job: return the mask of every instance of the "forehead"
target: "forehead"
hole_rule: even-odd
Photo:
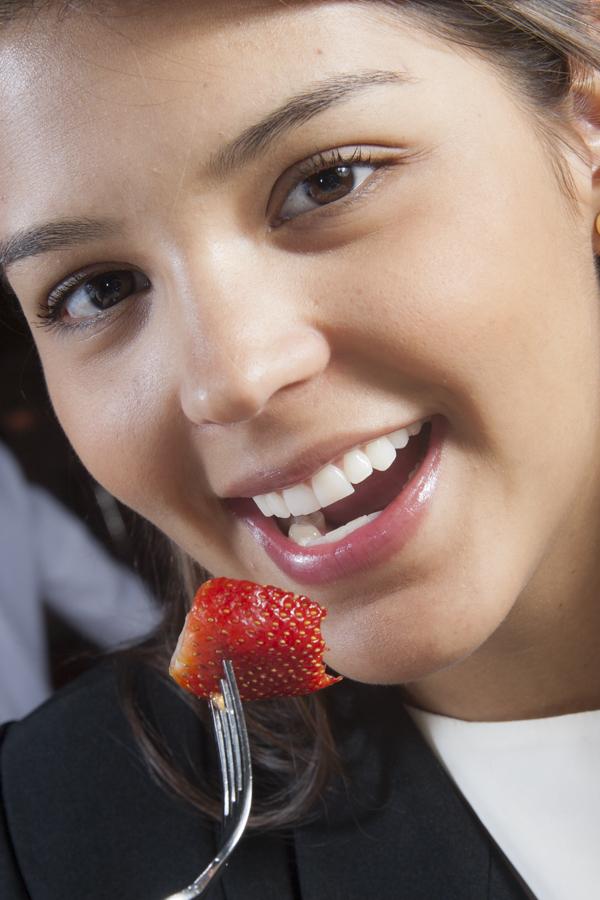
[[[59,18],[48,13],[0,32],[0,116],[3,123],[0,150],[1,191],[5,201],[0,216],[0,229],[11,231],[49,217],[86,213],[95,207],[128,202],[130,211],[142,215],[149,197],[169,203],[182,187],[183,181],[210,159],[215,150],[289,97],[327,75],[364,70],[405,69],[419,77],[456,64],[455,54],[442,44],[407,28],[381,5],[349,2],[213,2],[193,3],[174,0],[168,4],[124,6],[112,14],[84,10]]]

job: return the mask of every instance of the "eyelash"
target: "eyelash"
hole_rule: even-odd
[[[76,274],[69,277],[58,286],[51,291],[46,300],[40,306],[36,314],[37,321],[36,326],[50,331],[67,329],[69,332],[82,331],[89,328],[96,328],[100,322],[110,317],[114,308],[120,305],[121,301],[93,316],[84,318],[79,322],[68,325],[63,322],[60,317],[66,302],[76,289],[97,278],[110,275],[122,270],[117,267],[110,269]],[[128,296],[136,296],[140,291]]]
[[[287,190],[284,202],[301,183],[322,172],[340,167],[356,167],[360,165],[372,165],[379,169],[385,168],[391,164],[391,158],[374,162],[372,151],[368,148],[358,146],[352,149],[335,148],[324,152],[320,152],[314,156],[296,166],[293,181]],[[271,228],[277,228],[289,222],[309,217],[326,215],[326,210],[333,209],[338,212],[356,200],[363,194],[362,185],[352,190],[347,196],[296,216],[283,219],[277,217]],[[371,182],[372,174],[366,181]]]
[[[49,331],[67,329],[71,332],[94,328],[102,321],[110,317],[114,308],[120,305],[122,301],[109,308],[79,322],[66,325],[61,319],[61,314],[71,293],[96,277],[110,274],[112,270],[107,270],[94,273],[83,273],[71,276],[51,292],[45,302],[41,304],[37,312],[38,326]],[[308,160],[296,166],[296,174],[289,188],[285,200],[304,181],[321,172],[343,166],[372,165],[373,153],[369,150],[360,146],[348,151],[337,148],[316,154]],[[354,195],[362,193],[360,187],[351,191],[347,196],[324,205],[319,209],[310,210],[297,216],[279,221],[273,227],[277,228],[296,218],[320,214],[330,206],[339,208],[356,200]],[[376,168],[385,168],[386,162],[380,161]]]
[[[335,148],[329,151],[321,152],[302,163],[297,166],[297,172],[300,177],[295,179],[292,188],[296,187],[300,182],[323,170],[343,166],[356,165],[360,163],[370,164],[372,160],[372,151],[360,146],[353,149],[350,153],[339,148]]]

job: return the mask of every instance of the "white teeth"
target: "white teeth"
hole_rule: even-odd
[[[320,509],[308,515],[293,516],[293,521],[289,524],[298,525],[309,525],[315,527],[321,534],[326,532],[326,521],[325,516]]]
[[[321,469],[312,479],[312,488],[318,500],[321,507],[325,507],[346,497],[354,493],[354,489],[342,470],[336,466],[330,464]]]
[[[314,525],[308,524],[291,524],[288,537],[296,543],[302,546],[306,546],[311,540],[321,538],[321,533]]]
[[[291,514],[282,496],[277,492],[272,492],[266,495],[263,495],[276,517],[281,518],[289,518]]]
[[[283,490],[253,497],[262,514],[268,517],[273,515],[281,519],[317,514],[318,510],[351,495],[354,491],[353,484],[358,484],[366,480],[374,470],[385,471],[392,465],[396,458],[396,451],[404,449],[412,436],[419,434],[426,421],[423,420],[369,442],[361,448],[356,447],[346,452],[338,465],[330,464],[321,469],[312,479]],[[322,523],[313,523],[319,532],[325,529],[324,519]],[[294,522],[293,524],[308,524],[303,522]]]
[[[311,488],[305,484],[299,484],[282,491],[282,496],[290,512],[293,516],[306,515],[317,511],[322,505]]]
[[[310,539],[302,546],[313,546],[325,543],[331,543],[339,540],[375,519],[380,515],[381,511],[367,515],[363,515],[324,535]]]
[[[393,446],[397,449],[402,449],[407,446],[410,438],[409,432],[407,428],[403,428],[398,430],[387,436]]]
[[[368,456],[357,448],[346,453],[343,458],[342,467],[345,474],[348,479],[353,485],[362,482],[374,471]]]
[[[265,516],[269,517],[275,515],[267,499],[267,495],[259,495],[252,498],[261,511]]]
[[[320,536],[326,532],[327,528],[325,517],[321,509],[308,515],[293,516],[288,529],[288,536],[297,543],[303,545],[310,539]]]
[[[385,471],[392,465],[396,458],[396,451],[390,440],[386,437],[382,437],[365,445],[364,451],[371,463],[374,469],[381,471]]]

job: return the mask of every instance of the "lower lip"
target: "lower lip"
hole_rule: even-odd
[[[447,422],[440,415],[431,419],[431,431],[427,451],[417,471],[405,485],[399,495],[381,513],[376,519],[336,542],[302,548],[282,534],[274,520],[262,515],[251,498],[228,501],[229,507],[252,533],[254,538],[280,570],[300,584],[327,584],[372,568],[374,564],[384,562],[400,551],[414,535],[430,506],[437,483]]]

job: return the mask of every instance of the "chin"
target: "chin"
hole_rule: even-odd
[[[325,662],[332,670],[350,679],[368,684],[398,685],[421,680],[465,662],[492,638],[510,610],[512,601],[504,605],[498,603],[498,595],[488,597],[488,604],[482,592],[456,590],[455,602],[446,590],[440,603],[440,591],[413,589],[364,606],[347,609],[332,608],[323,623],[322,630],[326,643]]]

